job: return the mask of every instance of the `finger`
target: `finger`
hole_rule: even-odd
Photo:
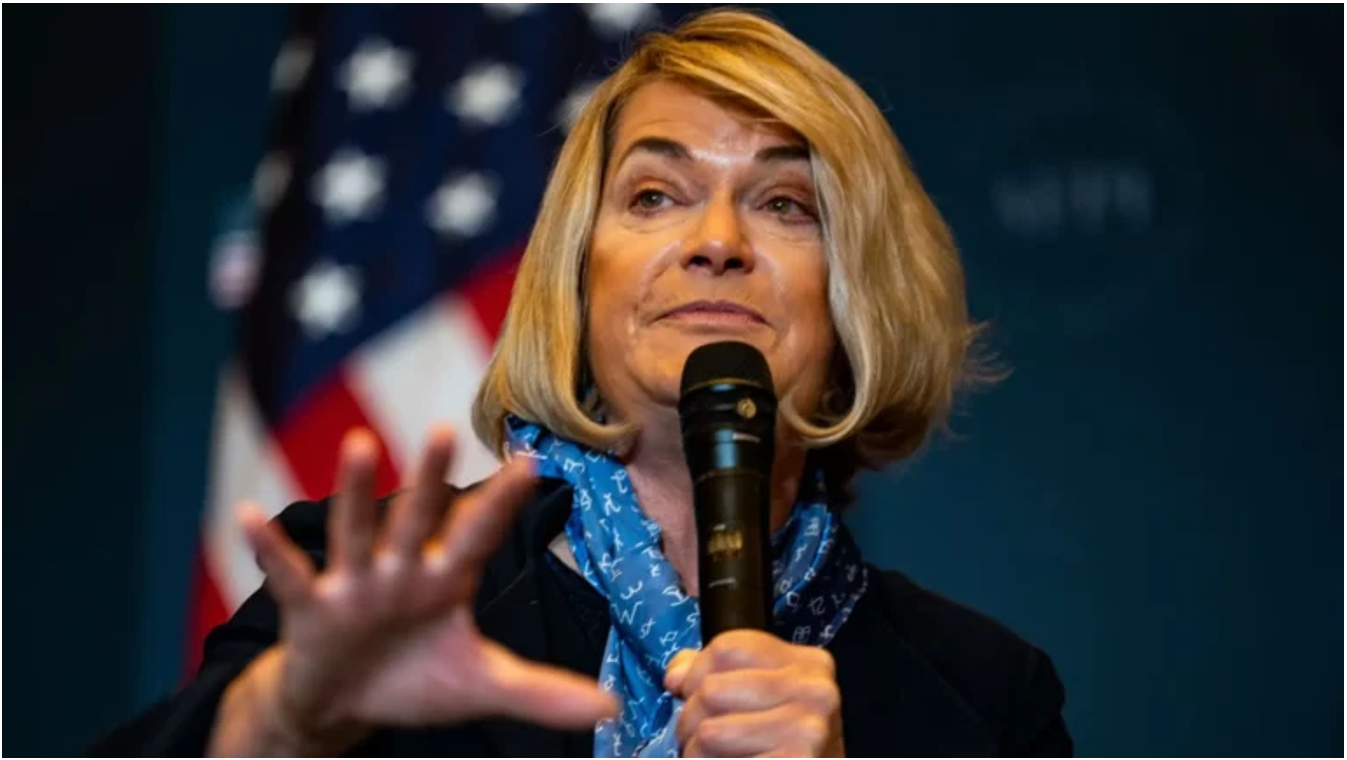
[[[698,691],[703,680],[712,672],[724,672],[745,669],[769,669],[783,667],[791,663],[789,645],[772,635],[764,632],[744,629],[725,632],[716,637],[691,660],[679,684],[678,694],[685,696],[693,695]]]
[[[534,465],[526,456],[513,459],[477,490],[458,499],[446,517],[440,532],[443,549],[436,562],[436,568],[441,574],[459,579],[468,578],[475,579],[488,558],[493,555],[513,523],[522,504],[535,488]]]
[[[698,650],[684,649],[676,653],[667,666],[664,684],[667,691],[676,694],[681,693],[679,689],[687,673],[688,669],[695,658]]]
[[[745,757],[786,749],[793,756],[817,757],[829,739],[828,719],[824,717],[804,711],[795,705],[785,705],[766,711],[708,717],[701,722],[692,740],[707,756],[726,757]]]
[[[618,705],[614,697],[603,691],[595,681],[562,669],[530,662],[519,658],[498,644],[487,642],[483,658],[488,672],[488,682],[481,691],[484,707],[488,713],[558,729],[591,729],[600,719],[617,716]]]
[[[748,668],[767,669],[785,667],[799,662],[802,656],[813,657],[803,653],[807,650],[816,650],[816,647],[804,647],[793,645],[768,632],[748,629],[738,629],[725,632],[715,637],[705,649],[711,656],[712,668],[715,672]]]
[[[834,683],[817,675],[802,673],[796,668],[770,670],[747,669],[721,673],[709,673],[701,682],[699,688],[689,696],[675,726],[675,733],[681,744],[694,740],[699,724],[710,717],[732,713],[765,711],[789,703],[805,704],[823,714],[830,714],[841,699],[834,696],[836,688]]]
[[[693,694],[685,703],[675,724],[675,737],[679,745],[685,747],[685,755],[687,747],[691,746],[696,736],[696,731],[701,722],[707,717],[699,694]]]
[[[266,576],[266,581],[278,603],[283,606],[303,601],[311,592],[314,574],[314,568],[307,554],[292,542],[279,525],[267,518],[258,505],[252,502],[245,502],[239,506],[238,519],[243,529],[246,539],[256,555],[258,565]]]
[[[679,672],[675,674],[676,688],[670,688],[671,693],[689,700],[695,694],[701,683],[711,671],[714,664],[714,657],[707,648],[694,652],[680,664]]]
[[[692,698],[698,701],[700,710],[710,716],[742,712],[765,711],[789,702],[802,703],[829,715],[837,701],[834,696],[836,688],[832,681],[793,668],[767,670],[749,669],[708,675]]]
[[[438,425],[433,428],[410,490],[395,500],[385,525],[382,546],[401,562],[410,563],[420,559],[423,546],[442,519],[445,505],[445,478],[453,455],[455,440],[453,431],[446,425]]]
[[[772,670],[786,668],[801,668],[830,679],[835,675],[831,655],[821,648],[792,645],[766,632],[744,629],[724,632],[714,639],[686,666],[686,671],[678,679],[676,695],[689,697],[699,691],[704,680],[709,674],[748,670]]]
[[[368,430],[358,429],[348,433],[343,440],[340,455],[338,488],[333,497],[328,517],[328,568],[335,571],[359,573],[368,568],[377,525],[374,500],[375,481],[379,452],[378,440]]]

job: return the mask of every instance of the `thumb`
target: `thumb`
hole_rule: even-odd
[[[679,651],[670,661],[666,669],[665,681],[664,683],[666,690],[676,695],[680,694],[683,682],[692,663],[696,658],[698,650],[685,649]]]
[[[492,714],[559,729],[578,729],[591,728],[601,719],[618,715],[618,705],[615,698],[602,690],[594,680],[561,668],[534,663],[520,658],[494,642],[488,642],[482,656],[488,677],[481,694],[484,709]]]

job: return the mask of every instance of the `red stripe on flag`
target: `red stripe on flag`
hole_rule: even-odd
[[[461,293],[470,305],[490,345],[494,345],[507,311],[513,287],[523,250],[522,245],[502,255],[495,257],[468,277]]]
[[[227,619],[228,613],[219,590],[205,563],[203,547],[198,546],[192,565],[191,576],[191,598],[188,622],[185,678],[190,679],[197,671],[202,661],[202,647],[209,632]]]
[[[305,498],[316,499],[328,496],[335,491],[341,440],[352,429],[365,428],[378,438],[381,449],[375,484],[377,495],[386,495],[399,487],[398,469],[387,454],[388,450],[379,431],[372,424],[349,387],[344,372],[338,372],[312,392],[276,430],[275,440],[288,460],[291,471]]]

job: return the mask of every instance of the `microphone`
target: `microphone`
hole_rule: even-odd
[[[682,374],[679,407],[684,452],[692,478],[698,541],[699,583],[702,641],[707,643],[724,630],[743,628],[767,630],[770,624],[770,580],[768,548],[771,474],[774,452],[777,403],[769,367],[761,353],[751,346],[734,340],[703,345],[689,355]]]

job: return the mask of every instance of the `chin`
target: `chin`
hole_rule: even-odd
[[[659,342],[667,346],[668,352],[677,356],[681,378],[681,368],[692,351],[704,345],[726,341],[737,341],[753,346],[765,356],[770,356],[773,334],[766,325],[754,324],[747,325],[739,323],[727,324],[711,322],[691,322],[673,325],[667,338]]]

